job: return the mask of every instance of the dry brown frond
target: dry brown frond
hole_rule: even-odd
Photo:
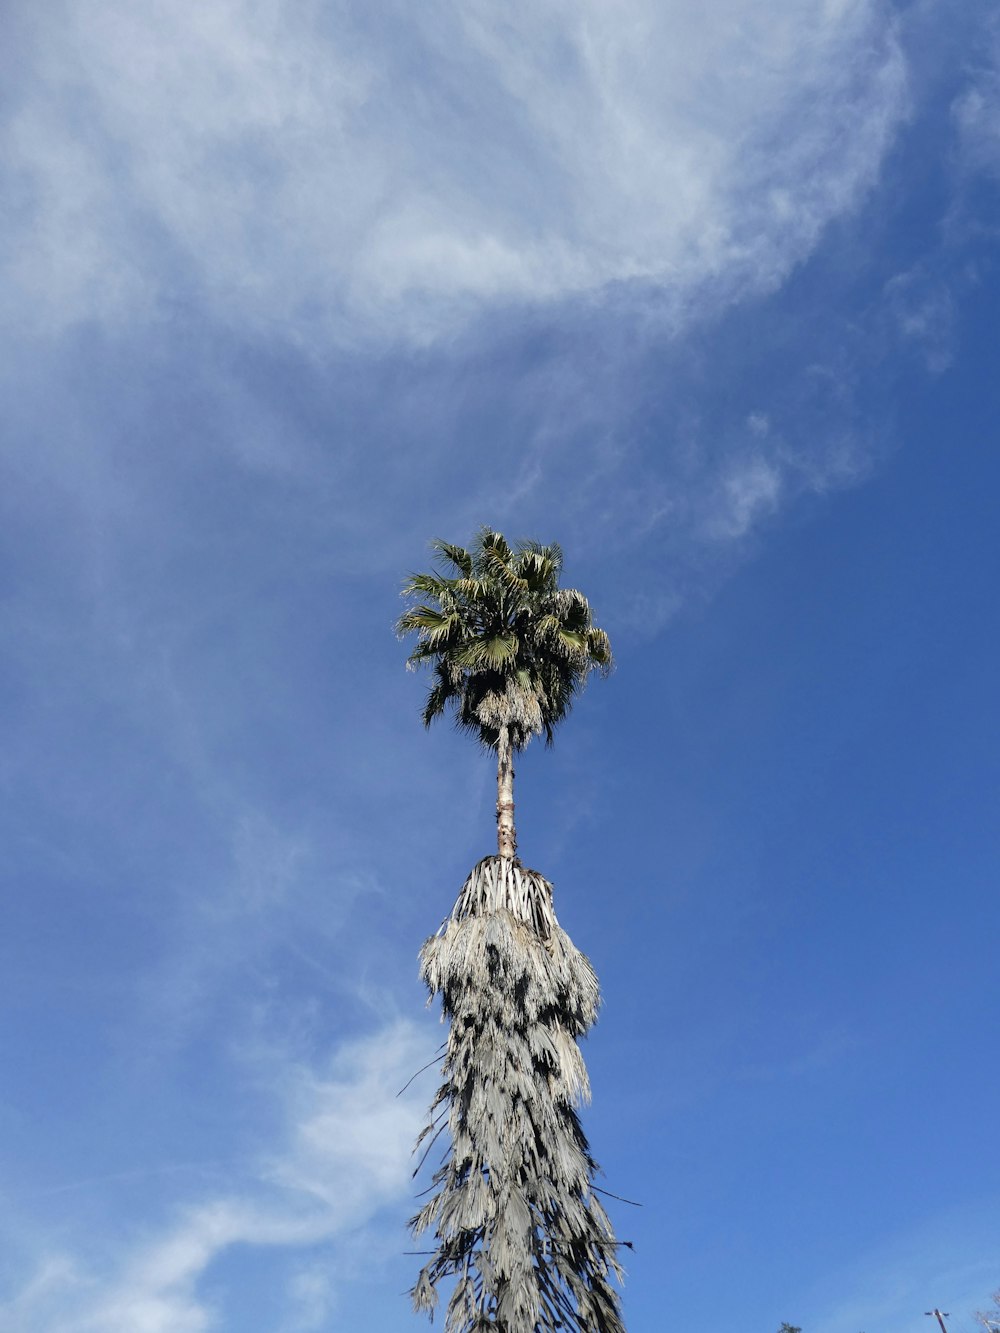
[[[489,857],[479,863],[465,882],[451,914],[421,951],[421,974],[433,996],[439,994],[450,1027],[440,1086],[432,1111],[446,1104],[449,1145],[433,1178],[433,1197],[410,1222],[415,1234],[433,1228],[438,1249],[411,1290],[415,1309],[433,1312],[441,1279],[457,1277],[445,1320],[445,1333],[470,1333],[487,1327],[498,1333],[625,1333],[611,1276],[621,1277],[612,1227],[590,1184],[597,1168],[575,1110],[589,1095],[586,1070],[576,1041],[596,1020],[600,996],[594,969],[557,923],[550,884],[540,875],[507,858]]]

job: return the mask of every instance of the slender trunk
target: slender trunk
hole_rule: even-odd
[[[500,727],[497,747],[498,761],[497,835],[499,857],[512,860],[516,853],[516,841],[514,819],[513,783],[514,778],[513,755],[507,725]]]

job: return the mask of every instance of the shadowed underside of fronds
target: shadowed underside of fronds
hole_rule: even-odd
[[[599,998],[596,974],[554,918],[550,884],[510,858],[490,857],[478,863],[463,887],[451,916],[421,950],[421,974],[432,995],[440,994],[450,1027],[440,1086],[418,1146],[429,1139],[425,1157],[441,1134],[448,1134],[448,1146],[433,1176],[430,1199],[410,1223],[415,1235],[432,1231],[438,1247],[411,1290],[415,1308],[432,1314],[438,1302],[437,1283],[456,1278],[447,1309],[445,1333],[549,1333],[625,1333],[610,1275],[621,1278],[612,1226],[590,1183],[596,1169],[575,1108],[589,1096],[587,1073],[576,1041],[596,1020]]]

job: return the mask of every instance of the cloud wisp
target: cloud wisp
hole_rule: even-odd
[[[995,1281],[995,1255],[998,1236],[994,1210],[988,1206],[948,1207],[889,1239],[875,1254],[869,1255],[848,1272],[835,1273],[813,1296],[816,1314],[810,1323],[821,1333],[832,1333],[847,1328],[879,1327],[889,1333],[907,1333],[930,1305],[951,1311],[949,1323],[958,1333],[973,1333],[972,1311],[984,1304]]]
[[[303,1268],[301,1259],[349,1231],[373,1223],[388,1204],[402,1206],[410,1187],[410,1153],[420,1119],[422,1092],[395,1096],[402,1083],[426,1060],[427,1041],[415,1024],[399,1021],[365,1039],[344,1044],[324,1071],[292,1065],[272,1054],[261,1058],[285,1102],[284,1142],[237,1185],[172,1209],[174,1218],[153,1231],[144,1219],[145,1237],[123,1256],[47,1254],[37,1258],[34,1275],[0,1312],[0,1323],[21,1333],[204,1333],[218,1326],[213,1304],[201,1286],[216,1262],[236,1246],[286,1254],[290,1262],[283,1278],[286,1327],[320,1327],[336,1297],[331,1258]]]
[[[385,20],[348,8],[225,0],[132,7],[120,0],[94,0],[86,6],[52,5],[21,22],[16,53],[35,78],[14,84],[2,137],[16,206],[7,225],[8,287],[15,310],[30,308],[45,329],[97,319],[112,326],[204,303],[221,321],[346,342],[433,336],[486,304],[547,301],[637,279],[666,289],[679,314],[695,296],[769,289],[811,250],[827,222],[853,208],[871,185],[906,109],[906,76],[890,7],[873,0],[844,3],[785,0],[764,10],[746,0],[727,0],[710,21],[681,1],[630,0],[623,6],[517,3],[501,21],[484,5],[399,7]]]

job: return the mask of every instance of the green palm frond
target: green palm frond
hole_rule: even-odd
[[[505,564],[509,564],[512,554],[511,548],[502,534],[485,526],[478,532],[474,546],[474,564],[478,565],[488,553],[496,556]]]
[[[446,594],[450,591],[450,581],[438,575],[431,573],[412,573],[404,585],[403,592],[404,596],[418,595],[436,597]]]
[[[539,549],[522,549],[514,561],[513,570],[531,592],[537,593],[555,588],[558,570],[555,562],[544,547]]]
[[[554,608],[565,624],[575,627],[589,626],[591,622],[591,610],[587,599],[577,589],[558,589],[553,598]]]
[[[454,544],[435,538],[430,544],[433,550],[456,568],[464,578],[470,577],[473,571],[473,559],[471,554],[463,548]]]
[[[465,668],[498,671],[516,658],[519,645],[517,634],[508,633],[487,638],[478,638],[467,641],[457,648],[454,654],[455,663]]]
[[[430,647],[426,642],[419,642],[410,653],[406,660],[407,669],[415,670],[427,662],[434,663],[440,656],[440,649]]]
[[[539,643],[544,643],[556,637],[562,627],[560,618],[551,612],[546,612],[534,618],[532,626],[532,639]]]
[[[597,627],[591,627],[588,632],[587,639],[587,648],[590,659],[601,668],[605,674],[610,670],[613,661],[610,641],[607,634],[601,629]]]
[[[454,591],[457,596],[471,603],[484,603],[489,599],[491,587],[489,580],[485,578],[472,575],[454,581]]]
[[[425,719],[438,716],[453,704],[458,725],[476,735],[482,744],[495,749],[500,728],[505,726],[514,749],[522,749],[532,735],[544,735],[551,742],[554,726],[561,721],[592,670],[610,670],[611,652],[607,635],[594,625],[590,605],[580,591],[557,586],[563,557],[560,547],[521,540],[513,549],[500,532],[483,527],[469,549],[437,539],[431,548],[460,573],[455,579],[431,572],[410,575],[403,594],[414,602],[397,621],[397,632],[418,637],[407,665],[445,666],[444,676],[436,675],[425,708]]]
[[[448,704],[456,695],[456,686],[449,673],[446,664],[439,662],[435,670],[435,680],[429,691],[425,701],[422,717],[425,727],[429,727],[432,721],[437,717],[443,714]]]
[[[556,582],[562,570],[563,562],[563,554],[561,546],[557,543],[552,543],[545,545],[533,540],[521,540],[516,545],[516,549],[519,554],[536,554],[544,557],[551,562]]]
[[[403,632],[416,631],[430,633],[438,631],[442,626],[453,626],[460,623],[460,619],[456,611],[432,607],[425,604],[419,604],[403,614],[398,622]]]
[[[511,568],[509,557],[505,559],[503,553],[495,545],[483,551],[482,562],[483,568],[488,577],[494,580],[509,593],[516,594],[528,591],[528,583]]]

